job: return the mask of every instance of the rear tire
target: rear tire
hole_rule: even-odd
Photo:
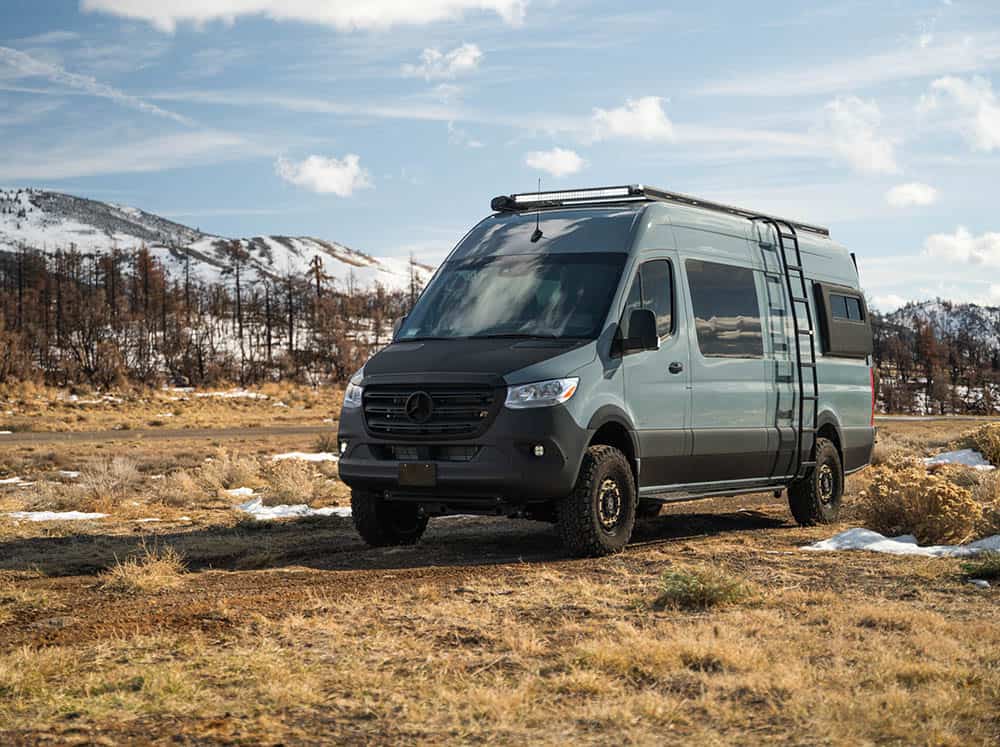
[[[557,526],[564,548],[571,554],[578,557],[598,557],[622,551],[629,542],[636,521],[637,499],[634,477],[626,457],[615,448],[603,445],[588,447],[574,491],[557,505]]]
[[[817,438],[815,447],[816,465],[810,469],[805,477],[792,483],[788,488],[788,498],[791,512],[799,525],[804,526],[833,523],[838,520],[843,497],[844,483],[844,475],[840,455],[834,443],[826,438]]]
[[[353,489],[351,495],[352,518],[355,528],[366,543],[373,547],[383,547],[415,544],[425,531],[429,518],[417,504],[387,502],[380,493],[369,491]]]

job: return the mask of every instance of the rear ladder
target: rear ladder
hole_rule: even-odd
[[[794,353],[795,382],[797,386],[797,408],[793,416],[795,445],[793,467],[788,473],[797,477],[804,477],[807,471],[815,465],[814,450],[818,425],[818,397],[819,393],[816,346],[816,326],[810,298],[809,283],[805,276],[801,250],[796,229],[791,223],[762,216],[757,220],[772,227],[777,238],[777,248],[788,299],[792,330],[790,352]]]

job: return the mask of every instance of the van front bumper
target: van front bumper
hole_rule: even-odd
[[[368,434],[360,408],[343,410],[337,441],[347,446],[339,462],[340,478],[352,488],[385,492],[390,499],[426,501],[430,503],[470,505],[480,503],[486,506],[502,505],[518,506],[551,501],[568,495],[575,485],[584,453],[593,433],[576,422],[563,406],[525,410],[501,409],[487,431],[482,436],[466,440],[382,438]],[[435,450],[445,447],[471,447],[472,456],[466,461],[434,459],[398,459],[391,455],[393,450],[414,447]],[[416,487],[400,483],[401,465],[412,462],[433,464],[436,475],[433,486]],[[545,451],[540,457],[535,454],[538,445]]]

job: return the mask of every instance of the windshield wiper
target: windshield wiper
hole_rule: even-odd
[[[467,339],[534,339],[557,340],[565,340],[580,339],[580,338],[560,336],[547,334],[507,333],[496,333],[492,334],[474,335]]]

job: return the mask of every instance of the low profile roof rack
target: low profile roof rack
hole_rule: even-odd
[[[788,224],[798,230],[803,230],[829,237],[831,232],[826,228],[710,201],[691,196],[642,185],[625,186],[515,194],[498,196],[491,201],[491,208],[498,212],[517,212],[555,208],[657,201],[674,203],[733,215],[753,220],[762,219]]]

